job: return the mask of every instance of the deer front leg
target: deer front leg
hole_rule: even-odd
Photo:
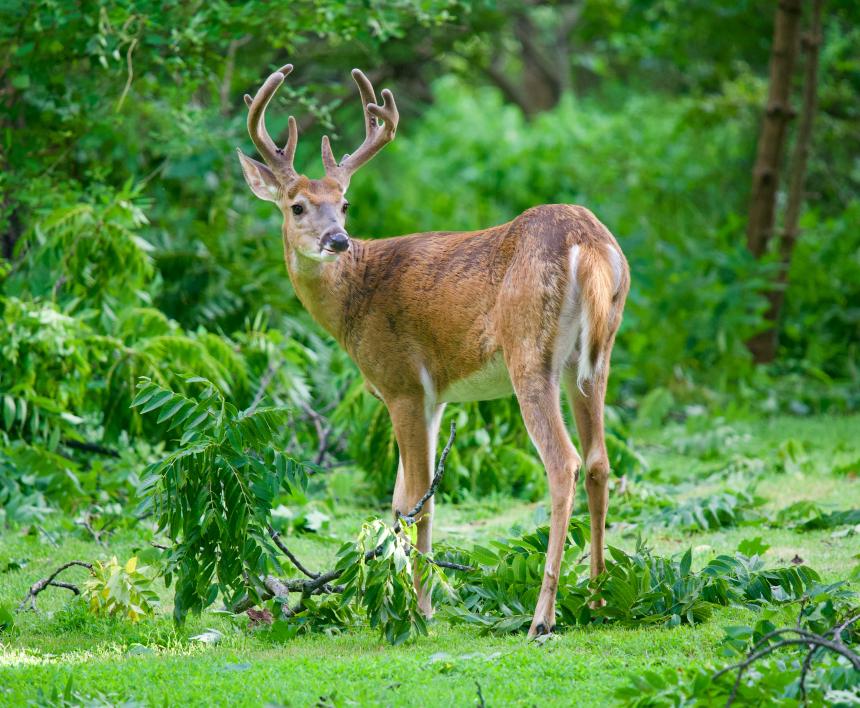
[[[559,404],[559,387],[543,372],[535,372],[530,375],[521,375],[513,383],[527,430],[540,455],[546,469],[551,497],[550,533],[544,575],[534,617],[529,632],[530,637],[549,633],[554,629],[556,597],[564,547],[581,460],[570,440],[564,425]]]
[[[399,450],[400,458],[392,506],[394,514],[408,514],[431,485],[438,432],[444,406],[436,406],[427,419],[423,397],[401,397],[387,404]],[[430,553],[432,546],[432,520],[435,500],[431,497],[424,505],[417,524],[417,549],[423,553]],[[421,611],[429,618],[432,614],[431,597],[416,577],[416,587]]]

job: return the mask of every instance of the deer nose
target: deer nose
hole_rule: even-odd
[[[339,253],[347,250],[349,246],[349,238],[347,234],[342,232],[336,232],[325,236],[322,240],[322,244],[323,248]]]

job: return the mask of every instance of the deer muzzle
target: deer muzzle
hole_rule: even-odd
[[[336,231],[336,232],[324,235],[321,240],[321,248],[330,252],[339,253],[346,251],[349,247],[349,236],[345,233],[341,231]]]

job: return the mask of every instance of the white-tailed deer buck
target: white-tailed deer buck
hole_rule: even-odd
[[[253,99],[247,95],[249,133],[266,165],[238,153],[245,178],[255,196],[276,204],[283,214],[283,241],[286,266],[299,299],[320,325],[336,338],[358,365],[370,388],[388,407],[401,456],[393,498],[394,511],[406,514],[430,485],[439,426],[445,403],[485,400],[516,394],[527,430],[546,468],[551,496],[551,525],[544,577],[529,635],[550,633],[554,625],[558,577],[581,461],[567,433],[560,409],[560,386],[563,381],[570,396],[583,449],[591,527],[591,574],[604,570],[604,535],[609,467],[604,438],[604,401],[611,352],[629,286],[629,268],[616,240],[588,209],[570,204],[533,207],[510,222],[474,232],[431,232],[378,240],[357,240],[345,232],[346,194],[351,175],[394,138],[399,116],[391,91],[383,90],[380,105],[368,78],[357,69],[352,72],[363,102],[366,137],[360,148],[337,164],[326,136],[321,142],[325,177],[315,181],[297,173],[292,165],[297,143],[296,121],[290,116],[286,147],[278,149],[263,123],[266,106],[293,67],[288,64],[268,77]],[[432,498],[418,523],[418,550],[431,551]],[[430,614],[430,600],[419,586],[421,609]]]

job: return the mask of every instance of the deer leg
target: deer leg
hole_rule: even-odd
[[[529,632],[530,637],[550,633],[555,626],[555,604],[561,563],[581,460],[568,435],[560,412],[558,383],[542,372],[518,377],[513,383],[527,430],[543,461],[547,474],[551,497],[550,533],[544,575],[534,617]]]
[[[566,385],[573,409],[585,461],[585,486],[587,491],[591,533],[590,575],[594,578],[605,570],[604,547],[605,522],[608,508],[608,483],[610,468],[605,442],[604,423],[604,404],[608,372],[604,372],[594,380],[585,382],[583,386],[585,394],[577,387],[577,373],[575,366],[565,370]]]
[[[392,507],[394,513],[408,514],[431,485],[438,431],[444,406],[436,406],[429,417],[425,417],[423,398],[400,398],[387,404],[398,445],[400,458]],[[432,545],[432,520],[435,500],[431,497],[424,505],[417,522],[417,549],[423,553],[430,553]],[[416,577],[415,585],[418,595],[420,610],[429,618],[432,614],[431,597]]]

